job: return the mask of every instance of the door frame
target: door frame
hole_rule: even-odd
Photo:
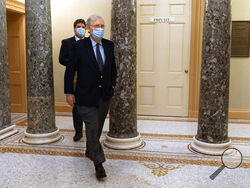
[[[18,110],[18,112],[25,112],[27,111],[27,99],[26,90],[27,86],[26,79],[26,54],[25,35],[25,4],[21,2],[13,0],[6,0],[6,13],[9,12],[18,13],[16,14],[20,15],[20,24],[19,35],[22,36],[19,41],[20,43],[20,52],[19,50],[20,56],[20,62],[21,72],[24,82],[22,88],[23,86],[23,91],[26,92],[22,94],[22,100],[24,105],[21,110],[21,111]]]
[[[202,57],[202,40],[203,24],[203,20],[204,0],[192,0],[192,8],[191,29],[190,56],[189,87],[189,95],[188,116],[191,117],[198,117],[199,100],[200,80],[200,73]]]
[[[7,11],[15,12],[18,13],[25,14],[25,4],[21,2],[14,0],[6,0],[6,7]]]
[[[189,87],[190,77],[189,73],[190,65],[190,53],[192,25],[193,21],[192,8],[193,10],[192,4],[192,0],[185,0],[185,5],[183,1],[176,3],[173,0],[167,1],[169,8],[165,7],[163,10],[169,9],[169,13],[168,16],[177,16],[177,21],[180,17],[184,20],[175,22],[173,25],[179,24],[177,23],[183,24],[183,29],[185,28],[186,32],[183,33],[183,40],[187,41],[183,43],[183,48],[185,47],[184,53],[185,55],[185,63],[182,64],[183,68],[183,76],[182,73],[178,71],[178,79],[176,79],[177,75],[173,80],[180,80],[181,80],[181,84],[182,94],[180,94],[185,96],[182,96],[181,103],[178,110],[173,108],[173,112],[171,112],[171,107],[167,107],[167,104],[165,104],[165,109],[161,107],[162,112],[158,111],[159,109],[155,103],[157,100],[155,94],[156,91],[159,85],[155,88],[156,84],[158,84],[161,79],[154,83],[150,83],[150,86],[154,87],[153,92],[153,102],[150,106],[145,105],[145,107],[137,102],[137,107],[140,108],[138,114],[143,114],[159,116],[160,112],[164,116],[170,116],[189,117],[189,101],[190,91]],[[144,77],[144,73],[140,72],[141,63],[143,66],[143,62],[141,62],[141,55],[146,52],[141,51],[141,43],[144,39],[141,38],[141,27],[143,24],[152,26],[149,20],[150,16],[158,16],[162,13],[157,13],[157,0],[140,0],[137,5],[137,66],[137,78]],[[179,15],[171,15],[171,5],[183,5],[183,13]],[[150,7],[149,12],[144,14],[141,9],[145,7]],[[137,85],[145,86],[149,86],[149,85],[138,80]],[[165,68],[158,65],[157,67],[165,70],[165,74],[167,74]],[[140,88],[141,87],[137,86],[138,92],[136,93],[140,94]],[[154,76],[149,79],[147,75],[147,80],[153,80]],[[170,80],[167,79],[168,84],[172,85]],[[140,100],[141,96],[137,96],[137,100]],[[155,30],[155,26],[158,27],[158,23],[157,25],[153,26],[153,30]],[[153,48],[150,51],[158,50]],[[161,97],[165,99],[166,95]],[[155,74],[154,70],[151,75]],[[160,2],[164,3],[164,0]],[[153,31],[154,34],[157,31]],[[188,33],[188,36],[185,35]],[[153,109],[155,109],[156,113]]]

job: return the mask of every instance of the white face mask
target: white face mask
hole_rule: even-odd
[[[85,29],[83,28],[77,28],[76,31],[77,36],[82,37],[85,35]]]
[[[100,28],[94,28],[93,31],[92,36],[97,39],[102,39],[104,35],[104,29]]]

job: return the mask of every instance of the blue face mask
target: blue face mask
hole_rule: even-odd
[[[97,39],[102,39],[104,35],[104,29],[100,28],[94,28],[93,31],[92,36]]]
[[[85,35],[85,29],[83,28],[77,28],[76,31],[77,36],[82,37]]]

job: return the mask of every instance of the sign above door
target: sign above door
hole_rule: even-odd
[[[175,17],[150,17],[150,22],[157,23],[171,23],[175,22]]]

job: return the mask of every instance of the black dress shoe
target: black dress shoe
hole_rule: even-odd
[[[80,133],[76,133],[74,137],[73,138],[73,139],[75,142],[80,140],[82,138],[82,134]]]
[[[103,168],[102,164],[98,165],[95,166],[96,173],[96,177],[98,180],[102,180],[103,178],[107,177],[104,167]]]

